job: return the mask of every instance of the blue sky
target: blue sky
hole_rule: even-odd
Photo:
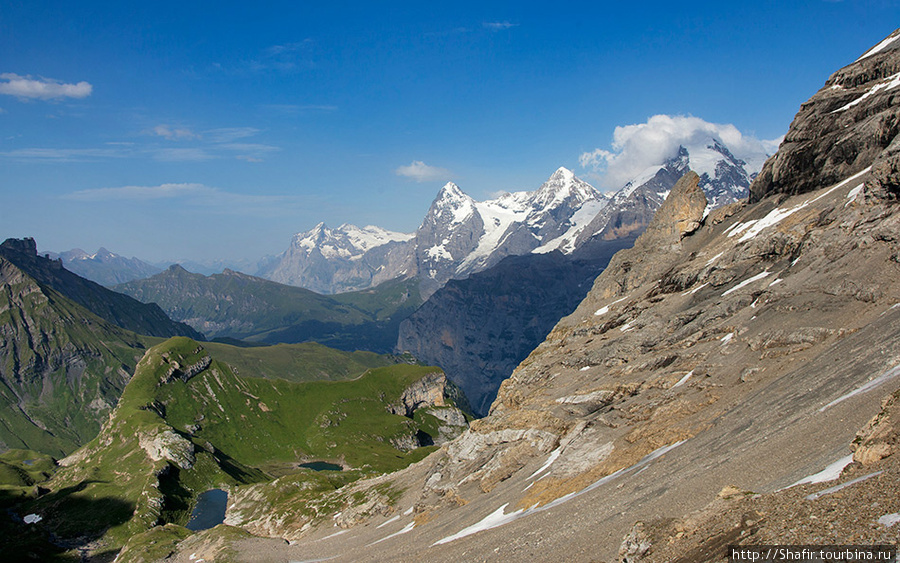
[[[368,2],[59,2],[0,0],[0,238],[34,236],[41,250],[95,249],[102,245],[118,253],[149,260],[255,258],[285,250],[292,234],[324,221],[333,227],[345,222],[412,232],[442,184],[450,179],[478,200],[496,192],[535,189],[559,166],[566,166],[598,187],[611,188],[616,177],[586,163],[585,153],[611,150],[616,127],[648,123],[653,116],[690,117],[720,126],[731,125],[749,141],[773,140],[784,134],[799,105],[819,89],[830,74],[853,60],[900,25],[899,1],[712,2],[454,3]]]

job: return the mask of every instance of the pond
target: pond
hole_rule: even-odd
[[[311,469],[315,471],[342,471],[343,467],[340,465],[322,461],[316,461],[300,464],[299,467]]]
[[[196,505],[186,526],[189,530],[196,531],[206,530],[224,522],[227,504],[228,493],[220,489],[211,489],[199,495]]]

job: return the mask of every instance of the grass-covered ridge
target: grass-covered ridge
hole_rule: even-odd
[[[359,376],[368,369],[390,365],[394,363],[391,359],[383,355],[364,351],[344,352],[316,343],[282,344],[254,347],[238,347],[216,342],[208,342],[203,345],[218,359],[228,364],[236,374],[240,376],[288,380],[295,382],[351,379]]]
[[[100,539],[110,549],[119,549],[129,538],[163,524],[185,525],[195,495],[212,487],[233,488],[271,481],[275,476],[297,473],[296,479],[310,483],[306,494],[330,493],[330,503],[352,503],[354,499],[331,494],[343,485],[361,477],[398,469],[420,459],[433,448],[418,448],[420,437],[432,427],[421,417],[391,414],[412,384],[434,380],[437,368],[404,364],[366,368],[352,380],[300,382],[274,377],[252,377],[246,367],[238,373],[218,356],[239,355],[249,350],[255,359],[243,362],[261,361],[260,350],[202,344],[188,338],[175,337],[149,349],[138,364],[115,409],[97,437],[60,463],[64,466],[38,490],[13,464],[2,476],[11,482],[10,488],[27,498],[13,503],[16,513],[39,513],[44,519],[38,526],[60,538]],[[350,469],[329,477],[296,468],[299,463],[311,460],[329,460]],[[284,358],[271,361],[269,365],[293,365]],[[375,365],[387,361],[363,357]],[[278,353],[289,355],[290,347]]]

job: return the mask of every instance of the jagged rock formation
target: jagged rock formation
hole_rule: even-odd
[[[33,238],[24,239],[7,239],[0,247],[0,255],[40,283],[51,288],[111,323],[134,332],[151,336],[166,337],[182,335],[193,338],[202,339],[200,334],[187,325],[172,321],[158,306],[151,304],[144,304],[132,298],[109,290],[94,282],[85,279],[65,269],[60,261],[56,261],[37,255],[37,247]]]
[[[396,401],[388,405],[387,409],[391,413],[413,419],[417,416],[432,418],[432,433],[426,433],[421,431],[393,438],[392,443],[400,451],[410,451],[421,446],[440,445],[460,435],[469,426],[462,408],[468,409],[468,404],[462,392],[449,381],[443,372],[438,371],[427,375],[407,386]]]
[[[778,193],[797,194],[835,183],[873,164],[877,158],[887,159],[896,158],[896,148],[884,154],[885,149],[894,142],[900,129],[900,121],[897,117],[898,98],[896,89],[900,84],[900,43],[894,34],[880,48],[873,48],[852,64],[834,73],[817,93],[801,107],[776,155],[766,163],[751,191],[751,201],[758,201],[768,194]],[[888,191],[897,196],[895,180],[887,180]],[[888,164],[884,171],[893,168]]]
[[[442,407],[447,405],[444,399],[447,380],[445,375],[439,371],[426,376],[404,389],[399,399],[393,404],[389,405],[388,410],[394,414],[411,417],[416,410],[423,407],[437,406]]]

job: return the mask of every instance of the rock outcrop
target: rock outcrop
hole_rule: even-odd
[[[751,189],[751,202],[757,202],[767,195],[777,193],[798,194],[836,183],[875,163],[876,171],[884,159],[896,159],[897,148],[883,154],[900,132],[900,120],[897,116],[900,101],[900,44],[896,32],[882,43],[883,48],[870,50],[853,63],[834,73],[811,99],[802,105],[776,155],[767,161]],[[885,177],[877,183],[888,194],[897,195],[896,178]]]
[[[393,414],[413,418],[417,415],[433,417],[435,425],[430,434],[426,434],[420,431],[414,434],[397,436],[391,440],[394,446],[401,451],[410,451],[421,446],[440,445],[458,436],[468,428],[468,422],[462,408],[468,409],[468,404],[461,390],[448,380],[443,372],[438,371],[432,374],[428,374],[407,387],[396,401],[388,405],[387,410]]]
[[[408,417],[412,417],[415,411],[421,408],[431,406],[443,407],[447,404],[444,399],[447,380],[445,374],[441,372],[437,372],[425,376],[412,384],[403,391],[398,401],[390,405],[388,410],[394,414]]]
[[[195,461],[193,444],[169,428],[159,432],[139,434],[138,439],[139,446],[145,451],[148,458],[154,462],[164,461],[173,463],[182,469],[191,469]]]

